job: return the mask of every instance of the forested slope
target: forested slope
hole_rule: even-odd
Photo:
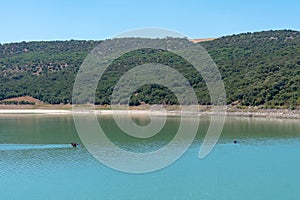
[[[299,94],[300,78],[300,32],[285,30],[279,31],[268,31],[227,36],[211,41],[202,42],[198,44],[203,46],[209,53],[217,65],[223,78],[227,94],[227,103],[237,102],[241,105],[250,106],[262,105],[266,107],[282,106],[293,108],[300,104]],[[0,45],[0,100],[15,97],[28,95],[50,104],[71,103],[72,89],[76,73],[87,54],[102,41],[79,41],[71,40],[69,41],[27,42],[4,44]],[[128,54],[115,61],[103,76],[108,78],[98,84],[96,104],[110,104],[109,96],[117,80],[126,71],[140,64],[150,62],[158,62],[172,67],[184,74],[195,90],[200,104],[209,104],[210,102],[205,82],[189,64],[185,62],[178,56],[166,51],[143,49]],[[131,99],[131,105],[137,105],[143,102],[150,104],[176,104],[177,100],[173,94],[167,89],[158,85],[147,85],[140,88]]]

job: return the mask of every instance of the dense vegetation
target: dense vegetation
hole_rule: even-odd
[[[212,42],[203,43],[202,45],[208,50],[220,69],[224,80],[228,97],[228,102],[232,102],[238,100],[244,105],[264,105],[268,107],[283,106],[294,108],[297,104],[300,105],[300,100],[299,96],[300,88],[300,32],[286,31],[269,31],[254,33],[248,33],[221,38]]]
[[[262,105],[266,107],[283,106],[293,108],[300,104],[300,32],[285,30],[281,31],[269,31],[253,33],[248,33],[224,37],[211,41],[200,43],[210,54],[216,63],[223,78],[227,94],[227,104],[237,102],[242,106],[255,106]],[[5,44],[0,45],[0,100],[13,97],[29,95],[50,104],[71,103],[72,89],[76,74],[85,57],[100,41],[73,41],[28,42]],[[96,104],[110,104],[109,96],[112,92],[113,87],[122,74],[133,67],[143,63],[151,62],[164,64],[174,68],[184,75],[188,79],[195,90],[200,104],[209,104],[210,102],[205,83],[201,77],[197,76],[197,72],[187,63],[179,57],[167,51],[163,51],[147,49],[143,49],[134,52],[130,52],[114,62],[104,74],[105,79],[98,83]],[[137,105],[143,102],[150,104],[176,104],[177,100],[171,91],[159,85],[146,85],[138,89],[131,99],[130,105]]]
[[[72,41],[31,42],[13,43],[0,45],[0,99],[4,99],[8,98],[28,95],[51,104],[70,103],[72,94],[72,89],[75,76],[82,62],[87,55],[99,42],[93,41]]]

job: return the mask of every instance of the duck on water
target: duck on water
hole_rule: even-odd
[[[80,145],[76,143],[74,143],[72,141],[71,145],[72,147],[76,147]]]

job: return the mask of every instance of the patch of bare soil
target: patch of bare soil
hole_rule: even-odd
[[[202,38],[198,39],[190,39],[190,41],[194,43],[198,43],[202,42],[215,40],[217,38]]]
[[[23,102],[21,101],[26,102],[35,103],[35,105],[41,105],[44,103],[38,99],[28,96],[21,96],[23,97],[18,97],[12,98],[1,100],[1,102],[14,102],[12,101],[17,102]]]

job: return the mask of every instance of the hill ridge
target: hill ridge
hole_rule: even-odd
[[[201,41],[200,45],[206,49],[217,65],[223,78],[228,98],[228,104],[235,102],[239,106],[261,106],[269,108],[280,106],[294,108],[300,104],[299,94],[300,82],[300,32],[291,30],[272,30],[250,33],[244,33],[217,38],[209,41]],[[27,42],[0,44],[0,100],[22,96],[31,96],[44,102],[54,104],[71,103],[72,88],[76,74],[81,64],[90,51],[102,41],[82,40],[68,40],[66,41],[55,41]],[[164,88],[151,85],[143,87],[139,93],[131,99],[131,104],[148,103],[176,104],[177,102],[174,96]],[[143,60],[141,54],[146,52],[135,52],[128,55],[135,57],[133,63],[162,61],[166,65],[170,59],[176,58],[173,67],[179,66],[179,60],[169,53],[148,52],[149,56]],[[184,64],[185,70],[196,92],[200,104],[209,104],[209,96],[207,92],[205,82],[200,78],[193,78],[193,72],[189,70],[188,64]],[[98,87],[96,104],[110,104],[109,97],[112,81]],[[124,68],[129,69],[133,66],[124,60],[119,61],[118,65],[111,66],[118,72],[124,72]],[[120,65],[125,67],[120,69]]]

